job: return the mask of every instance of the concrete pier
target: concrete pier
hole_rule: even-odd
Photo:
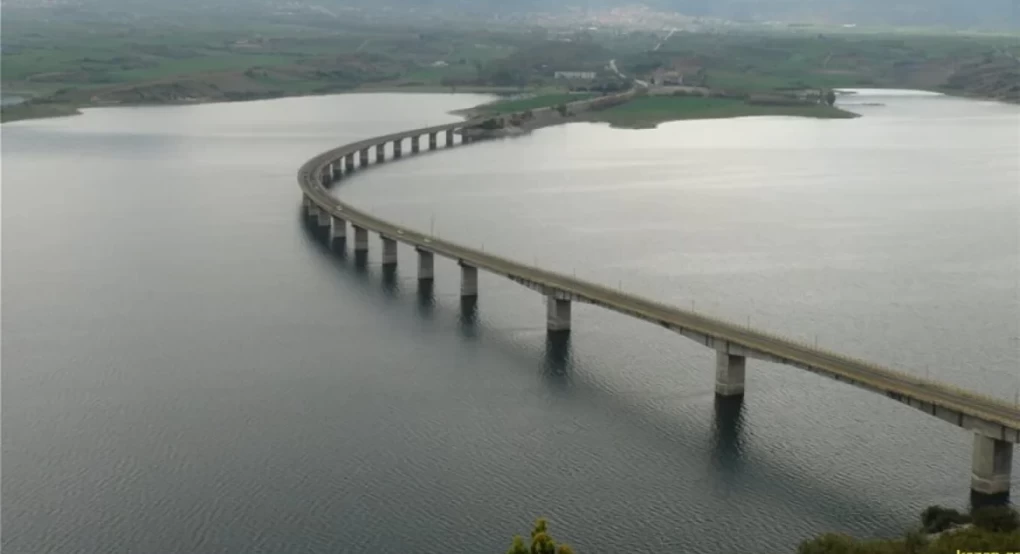
[[[347,174],[351,172],[355,169],[354,153],[350,153],[345,156],[344,161],[344,170]]]
[[[364,168],[369,165],[369,148],[365,148],[359,151],[359,167]]]
[[[317,222],[320,227],[324,227],[329,228],[331,224],[331,219],[330,214],[323,209],[319,208],[317,211]]]
[[[369,231],[382,237],[382,274],[388,295],[397,290],[397,240],[418,253],[419,293],[432,300],[435,256],[458,261],[461,269],[461,328],[465,336],[474,336],[480,271],[489,271],[494,277],[505,277],[545,297],[549,344],[568,344],[572,323],[572,302],[582,302],[645,321],[716,351],[716,406],[728,406],[725,416],[717,416],[717,426],[731,436],[736,434],[746,385],[746,360],[750,358],[769,363],[783,364],[888,398],[974,434],[972,448],[971,498],[994,504],[1009,496],[1014,444],[1020,444],[1020,407],[1017,403],[960,390],[957,386],[915,378],[900,371],[780,337],[770,332],[696,313],[693,308],[678,308],[576,276],[571,278],[469,246],[404,227],[367,214],[330,195],[328,184],[350,178],[352,156],[364,166],[374,146],[376,163],[386,162],[386,149],[393,148],[391,159],[402,157],[404,140],[408,138],[415,153],[424,148],[424,138],[428,136],[428,149],[438,148],[439,135],[444,135],[444,149],[483,141],[463,134],[475,119],[368,138],[323,152],[307,161],[299,171],[299,182],[303,195],[301,227],[319,242],[339,242],[339,248],[353,249],[353,267],[366,274]],[[556,352],[552,366],[556,370],[570,368],[565,357]],[[346,224],[353,226],[352,246],[346,246]],[[616,96],[629,97],[641,93],[638,88]]]
[[[355,252],[368,252],[368,233],[367,229],[360,227],[356,225],[352,225],[354,232],[354,248]]]
[[[419,281],[432,281],[434,278],[434,257],[433,253],[425,250],[418,249],[418,277]]]
[[[547,298],[547,330],[556,332],[569,331],[571,326],[571,301],[557,298],[550,294]]]
[[[332,216],[331,220],[331,224],[329,237],[331,246],[339,242],[345,242],[346,236],[346,221],[340,217]]]
[[[1013,452],[1013,443],[1007,442],[975,433],[973,446],[971,490],[975,493],[992,496],[1009,495],[1011,483],[1011,472]]]
[[[461,262],[461,297],[476,297],[478,293],[478,271],[477,267],[467,265]]]
[[[391,265],[395,265],[397,262],[397,243],[394,239],[384,236],[380,236],[382,244],[382,263],[384,266]]]
[[[745,387],[745,380],[746,358],[742,356],[730,354],[723,349],[717,350],[716,371],[716,395],[725,397],[730,396],[743,396]]]

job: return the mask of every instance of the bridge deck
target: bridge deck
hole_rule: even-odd
[[[948,408],[964,415],[1003,426],[1002,440],[1020,442],[1020,408],[1002,400],[922,378],[746,327],[576,278],[524,264],[393,224],[361,211],[334,198],[320,184],[317,178],[324,167],[347,154],[381,143],[470,125],[478,121],[463,121],[455,123],[413,130],[360,141],[321,154],[306,163],[299,172],[299,183],[305,194],[322,209],[353,224],[399,241],[512,279],[539,284],[545,289],[568,294],[578,300],[600,305],[618,312],[648,320],[672,329],[691,331],[775,358],[782,362],[807,366],[884,393],[909,399],[935,407]]]

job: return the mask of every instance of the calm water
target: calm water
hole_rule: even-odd
[[[295,168],[320,150],[366,136],[454,119],[445,113],[483,100],[465,95],[352,95],[185,107],[91,110],[83,116],[3,125],[3,545],[5,553],[500,552],[540,514],[552,519],[554,535],[584,551],[782,552],[821,530],[893,536],[912,524],[920,508],[933,503],[965,505],[969,486],[969,433],[880,397],[787,367],[751,362],[744,404],[715,404],[712,352],[658,328],[588,306],[576,306],[570,344],[547,344],[540,296],[485,274],[475,315],[462,315],[455,264],[438,260],[434,294],[417,293],[412,252],[403,248],[396,278],[381,276],[376,237],[368,267],[330,254],[300,220]],[[872,94],[844,100],[866,117],[843,122],[769,118],[673,123],[645,132],[576,124],[380,167],[340,187],[336,193],[398,220],[509,255],[591,278],[1011,399],[1020,384],[1018,373],[1020,110],[1006,105],[906,94]]]
[[[24,102],[26,98],[16,95],[4,94],[0,96],[0,105],[12,105]]]

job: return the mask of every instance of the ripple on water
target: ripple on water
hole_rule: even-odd
[[[589,306],[576,306],[570,343],[546,343],[542,299],[502,279],[484,274],[474,320],[461,317],[456,265],[437,260],[434,295],[422,302],[415,290],[413,251],[400,247],[401,266],[392,285],[383,285],[375,241],[365,270],[326,253],[299,222],[293,170],[314,154],[348,141],[444,120],[440,114],[482,100],[448,95],[349,95],[168,109],[92,110],[76,118],[4,125],[4,249],[4,552],[499,552],[539,514],[551,518],[555,535],[586,553],[625,548],[713,553],[789,551],[799,540],[824,530],[893,536],[908,527],[926,504],[966,502],[970,436],[890,401],[788,367],[750,362],[747,398],[739,405],[714,400],[712,352],[658,328]],[[838,122],[761,119],[675,123],[639,133],[586,124],[551,128],[520,139],[481,144],[370,170],[336,189],[347,200],[409,225],[507,255],[722,316],[1001,395],[1015,389],[1017,310],[1015,210],[1016,108],[948,99],[890,96],[864,118]],[[75,179],[61,183],[59,202],[33,179],[40,166]]]

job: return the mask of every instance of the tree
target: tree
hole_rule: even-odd
[[[836,96],[834,91],[832,89],[828,89],[825,93],[824,99],[827,105],[833,106],[836,100]]]
[[[522,537],[518,535],[514,537],[511,547],[506,554],[529,554],[529,551]]]
[[[921,513],[921,521],[923,530],[928,533],[936,533],[941,532],[958,525],[969,523],[970,517],[954,509],[934,505],[927,508]]]
[[[511,546],[506,554],[574,554],[573,549],[565,544],[557,546],[555,542],[549,534],[547,521],[543,518],[537,519],[531,532],[531,544],[529,549],[526,545],[523,538],[519,536],[515,536]]]

